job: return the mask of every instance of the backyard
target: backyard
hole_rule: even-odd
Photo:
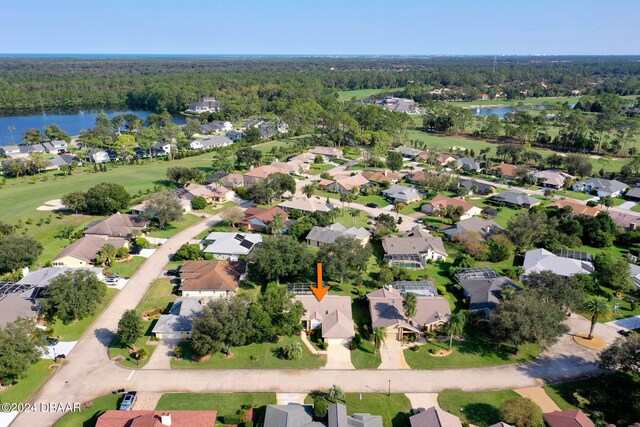
[[[190,213],[185,213],[180,220],[171,223],[166,226],[162,229],[155,229],[148,233],[148,237],[161,238],[169,238],[173,236],[192,225],[202,221],[202,219],[200,216]]]
[[[0,394],[0,400],[4,403],[23,403],[28,401],[54,371],[51,366],[55,363],[49,359],[42,359],[29,367],[26,372],[24,377],[20,379],[17,383],[10,388]]]

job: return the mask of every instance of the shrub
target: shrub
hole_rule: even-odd
[[[122,248],[118,248],[116,254],[116,258],[121,259],[126,258],[129,256],[129,252],[128,248],[124,247],[120,247]]]
[[[225,415],[223,416],[221,421],[225,424],[237,425],[243,423],[243,420],[244,421],[242,416],[238,414],[231,414],[229,415]]]
[[[207,204],[207,202],[205,198],[201,196],[196,196],[191,200],[191,205],[194,210],[201,210],[206,208]]]
[[[352,351],[357,349],[357,344],[353,338],[349,343],[349,349]]]
[[[302,348],[299,342],[293,342],[293,343],[283,346],[281,350],[282,357],[287,360],[296,360],[302,358]]]
[[[173,356],[176,358],[181,358],[183,354],[183,350],[182,347],[178,346],[173,350]]]
[[[419,347],[418,345],[414,345],[410,348],[412,349],[410,350],[415,352],[419,351]]]
[[[437,352],[437,350],[433,348],[430,348],[429,351],[430,354],[435,355]]]
[[[251,420],[248,420],[244,421],[244,427],[253,427],[253,421]]]
[[[140,247],[144,248],[148,248],[149,247],[149,243],[147,239],[142,237],[140,237],[136,239],[135,244]]]
[[[329,403],[324,396],[315,396],[314,399],[314,407],[313,409],[314,417],[321,420],[327,417]]]
[[[202,251],[198,244],[183,244],[176,252],[174,258],[176,260],[197,260],[202,259]]]

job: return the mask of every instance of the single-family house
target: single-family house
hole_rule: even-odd
[[[1,148],[5,156],[13,159],[28,158],[31,153],[45,153],[45,148],[40,144],[34,144],[30,145],[19,145],[5,146]]]
[[[225,136],[230,139],[234,142],[236,142],[240,141],[243,137],[243,131],[234,129],[229,131],[225,133]]]
[[[190,148],[194,150],[205,150],[209,149],[229,146],[233,144],[233,142],[230,138],[220,135],[212,136],[208,138],[204,139],[196,139],[190,143]]]
[[[203,252],[212,254],[215,258],[236,261],[241,257],[249,255],[256,245],[262,242],[262,236],[258,234],[238,233],[230,232],[211,232],[204,240],[207,245]]]
[[[180,285],[179,289],[183,297],[192,298],[208,297],[214,299],[227,297],[236,293],[239,285],[239,281],[243,279],[246,271],[246,264],[243,262],[222,260],[214,261],[203,260],[205,261],[185,261],[180,270]]]
[[[16,284],[29,289],[21,297],[32,300],[35,302],[42,297],[42,291],[50,285],[53,280],[61,275],[74,271],[83,270],[91,272],[100,280],[104,280],[103,268],[92,268],[94,267],[82,268],[54,267],[45,267],[26,274]]]
[[[498,225],[495,221],[477,216],[474,216],[461,220],[452,226],[441,231],[452,239],[454,239],[461,234],[466,233],[473,233],[479,235],[482,240],[486,240],[494,234],[504,232],[504,229]]]
[[[316,155],[320,155],[327,159],[333,159],[342,157],[342,150],[334,147],[317,146],[309,150],[309,153]]]
[[[370,181],[377,182],[389,182],[394,184],[398,182],[402,178],[401,174],[387,170],[381,171],[363,171],[362,174],[364,177]]]
[[[271,174],[278,173],[288,173],[287,171],[283,171],[277,168],[270,165],[264,165],[262,166],[255,167],[243,174],[244,182],[246,186],[252,186],[258,183],[267,179]]]
[[[310,198],[299,196],[301,197],[293,197],[292,199],[281,202],[277,206],[288,212],[295,210],[300,211],[302,214],[307,215],[317,211],[324,212],[328,212],[334,209],[334,206],[326,202],[326,199],[318,197],[310,197]]]
[[[191,195],[196,196],[204,197],[208,203],[223,203],[232,200],[235,196],[235,191],[227,188],[219,184],[215,183],[204,185],[192,183],[186,186],[185,188]]]
[[[46,153],[51,154],[58,154],[66,151],[68,147],[68,143],[63,140],[54,140],[52,141],[41,143]]]
[[[495,194],[489,197],[487,200],[495,204],[502,205],[506,205],[515,208],[522,208],[529,209],[532,207],[540,204],[542,200],[529,196],[523,192],[515,190],[509,190],[504,192]]]
[[[470,157],[461,157],[456,160],[456,165],[457,169],[461,169],[467,171],[479,172],[483,169],[480,162],[478,159]]]
[[[561,250],[555,253],[540,248],[527,251],[524,258],[523,267],[525,271],[522,277],[523,281],[529,274],[536,272],[549,271],[557,275],[567,277],[579,274],[591,274],[594,270],[593,259],[591,255],[587,253],[577,251]]]
[[[155,411],[153,410],[108,410],[99,416],[94,427],[213,427],[216,423],[217,411],[189,410]]]
[[[411,269],[424,269],[428,261],[444,260],[448,255],[444,246],[442,239],[429,234],[423,236],[407,237],[387,236],[382,241],[382,246],[385,253],[385,259],[389,265],[394,265]]]
[[[640,201],[640,187],[635,187],[630,189],[624,194],[625,198],[631,200],[636,201]]]
[[[164,340],[189,339],[191,336],[194,318],[200,314],[205,306],[214,299],[209,297],[196,298],[178,297],[171,306],[168,314],[162,314],[154,326],[152,332],[156,338]]]
[[[153,149],[156,155],[170,155],[175,148],[175,145],[169,142],[156,142],[153,147]]]
[[[327,295],[319,301],[314,295],[296,295],[294,299],[302,303],[306,310],[301,319],[303,329],[309,333],[315,330],[319,330],[323,339],[325,339],[330,345],[342,345],[348,343],[355,335],[356,331],[352,316],[351,302],[351,298],[347,296],[331,295]]]
[[[557,411],[548,413],[544,413],[543,416],[545,423],[550,427],[595,427],[595,424],[585,413],[578,409],[573,410]]]
[[[416,414],[409,418],[410,424],[411,427],[462,427],[462,424],[459,418],[435,406],[425,410],[421,410]]]
[[[16,156],[20,155],[21,154],[21,150],[20,146],[16,145],[7,145],[5,146],[0,146],[0,152],[1,150],[3,156],[7,157],[16,158]]]
[[[90,162],[98,164],[103,163],[109,163],[111,160],[108,152],[104,150],[95,149],[91,149],[88,154],[88,155]]]
[[[457,197],[453,198],[442,195],[438,195],[430,201],[421,206],[421,211],[429,215],[439,215],[442,209],[445,209],[447,206],[462,207],[462,213],[459,220],[464,220],[472,217],[475,215],[481,215],[482,209],[468,202],[461,197]]]
[[[474,194],[483,195],[487,195],[492,194],[496,191],[496,187],[488,183],[482,182],[477,180],[469,179],[459,181],[459,187],[465,188],[470,195]]]
[[[423,151],[413,147],[403,146],[402,146],[395,148],[393,151],[400,153],[407,160],[412,160],[419,155],[423,153]]]
[[[306,237],[307,244],[312,246],[319,247],[328,244],[334,243],[338,238],[343,237],[354,238],[364,247],[369,240],[370,236],[369,231],[361,227],[352,227],[348,228],[337,222],[326,227],[314,226],[309,232]]]
[[[630,213],[624,213],[619,211],[609,210],[608,213],[616,225],[626,230],[635,230],[640,224],[640,216]]]
[[[414,172],[407,175],[406,175],[405,179],[410,183],[415,184],[419,184],[423,182],[427,179],[427,176],[429,176],[430,172],[422,170],[420,171]]]
[[[502,298],[502,293],[506,288],[511,287],[518,291],[523,290],[520,286],[510,279],[500,275],[490,268],[485,267],[479,268],[465,268],[458,270],[455,274],[456,281],[462,289],[465,296],[469,302],[469,310],[476,312],[478,311],[491,312],[498,306]]]
[[[81,166],[82,164],[80,160],[77,156],[69,154],[63,154],[61,155],[56,155],[51,158],[47,160],[49,162],[49,166],[45,168],[47,170],[60,169],[66,166],[70,166],[74,165]]]
[[[266,408],[264,422],[263,426],[276,427],[326,427],[322,422],[314,422],[312,416],[312,407],[292,403],[287,405],[268,405]]]
[[[337,176],[333,178],[335,179],[324,186],[326,190],[342,194],[345,193],[352,192],[355,188],[359,188],[365,186],[369,184],[369,180],[366,179],[361,173],[357,173],[357,174],[345,176]]]
[[[592,207],[580,203],[572,199],[561,199],[547,206],[550,208],[562,209],[570,207],[573,213],[573,216],[581,215],[585,215],[594,217],[603,212],[601,208],[596,206]]]
[[[146,230],[150,224],[150,220],[141,216],[135,215],[116,213],[103,220],[93,223],[86,227],[84,231],[85,236],[94,235],[94,236],[111,237],[115,237],[129,239],[132,234]]]
[[[276,216],[280,215],[281,226],[284,226],[285,222],[289,220],[289,214],[278,206],[266,209],[257,207],[251,207],[246,209],[243,214],[243,218],[240,220],[239,225],[246,227],[248,231],[263,232],[270,231],[270,227],[273,223]]]
[[[630,275],[635,285],[639,288],[640,288],[640,266],[633,264],[629,264],[630,271]]]
[[[600,178],[590,178],[590,179],[573,184],[573,191],[584,192],[590,194],[594,194],[600,197],[608,196],[615,197],[621,196],[628,186],[624,183],[616,180],[611,180]]]
[[[194,103],[189,105],[186,111],[198,114],[212,112],[218,112],[220,109],[220,103],[215,99],[217,98],[210,96],[212,97],[202,97],[199,102]]]
[[[220,184],[224,187],[234,189],[241,186],[245,186],[244,177],[242,174],[234,173],[217,172],[208,176],[206,180],[207,184],[216,183]]]
[[[424,293],[416,296],[417,302],[415,315],[409,319],[406,315],[403,306],[404,294],[412,291],[401,292],[391,284],[368,294],[367,297],[373,328],[381,327],[387,329],[387,334],[400,340],[405,334],[420,335],[423,331],[436,329],[446,322],[448,317],[451,313],[449,304],[447,299],[439,296],[433,284],[429,282],[404,282],[418,285]],[[427,289],[432,290],[430,295],[424,294]]]
[[[376,105],[381,107],[390,111],[399,112],[409,114],[420,114],[419,104],[412,99],[392,97],[389,97],[382,100],[376,101]]]
[[[420,200],[423,198],[423,194],[419,190],[414,187],[409,187],[401,185],[395,184],[389,188],[382,191],[383,195],[395,203],[400,203],[409,204]]]
[[[490,170],[494,175],[508,179],[514,179],[516,176],[516,172],[517,166],[513,164],[505,163],[501,163],[492,167]]]
[[[355,413],[350,416],[347,415],[347,408],[345,405],[338,403],[331,404],[328,409],[328,427],[383,427],[383,421],[381,416],[376,416],[365,413]]]
[[[574,177],[562,171],[545,170],[543,171],[537,171],[533,172],[533,176],[535,179],[537,184],[543,187],[551,188],[556,189],[560,189],[564,187],[566,181],[574,178]]]
[[[212,122],[200,125],[201,132],[206,134],[209,133],[216,133],[230,131],[232,130],[232,123],[228,121],[214,120]]]
[[[309,152],[305,152],[298,155],[296,155],[288,159],[288,161],[298,161],[304,163],[310,164],[314,163],[316,155],[313,154]]]
[[[434,162],[437,166],[438,165],[445,167],[453,163],[457,160],[456,158],[446,153],[441,153],[436,156]]]
[[[96,262],[96,258],[106,243],[110,244],[118,248],[127,247],[128,243],[127,239],[121,238],[113,238],[97,235],[87,235],[66,247],[52,260],[51,265],[55,267],[66,267],[75,268],[90,267]]]

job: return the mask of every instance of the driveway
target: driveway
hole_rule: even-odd
[[[67,355],[71,352],[78,342],[79,341],[73,341],[69,342],[60,342],[54,346],[46,346],[43,350],[42,358],[54,359],[58,355]]]
[[[331,342],[327,348],[327,362],[323,369],[355,369],[351,361],[351,353],[348,347],[348,344],[336,342]]]
[[[630,210],[637,204],[636,202],[628,201],[623,203],[618,206],[619,209]]]
[[[403,350],[401,346],[401,342],[393,337],[387,337],[386,343],[381,346],[380,353],[382,362],[378,368],[379,370],[400,369],[410,369],[410,366],[406,362]]]
[[[435,407],[440,408],[437,400],[438,396],[438,393],[405,393],[411,404],[412,409],[424,408],[427,409],[431,407]]]
[[[173,350],[175,349],[179,342],[178,340],[163,340],[157,343],[157,347],[151,356],[151,357],[147,363],[142,369],[171,369],[170,362],[173,355]]]
[[[606,323],[606,325],[620,330],[632,330],[640,328],[640,316],[635,316],[626,318],[620,319],[612,321]]]

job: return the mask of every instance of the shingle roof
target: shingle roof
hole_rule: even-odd
[[[218,135],[217,136],[213,136],[200,141],[204,149],[214,147],[227,146],[232,144],[234,142],[226,136]]]
[[[67,256],[82,260],[90,263],[94,262],[97,255],[102,249],[105,244],[111,244],[118,248],[123,247],[127,244],[127,240],[120,238],[105,238],[94,235],[87,235],[66,247],[52,260],[54,261]]]
[[[489,199],[500,202],[507,203],[507,204],[523,206],[524,205],[535,205],[541,203],[541,200],[536,198],[531,197],[524,193],[519,191],[513,190],[509,190],[502,193],[493,194]]]
[[[306,236],[306,240],[317,241],[323,243],[334,243],[339,237],[347,237],[354,238],[359,237],[363,239],[368,239],[370,235],[368,231],[361,227],[358,228],[354,227],[346,228],[339,223],[335,223],[326,227],[314,226]]]
[[[363,413],[357,413],[350,416],[347,415],[347,409],[345,405],[337,403],[331,404],[328,409],[328,427],[383,427],[382,417]]]
[[[240,262],[220,261],[185,261],[180,270],[181,283],[180,287],[180,291],[236,291],[238,287],[238,281],[245,267],[244,263]]]
[[[421,199],[422,197],[421,193],[417,189],[413,187],[409,187],[395,184],[389,188],[383,191],[383,194],[390,198],[403,200],[410,201],[416,199]]]
[[[561,276],[572,276],[576,274],[589,274],[593,272],[593,265],[591,262],[568,258],[558,256],[544,249],[534,249],[526,252],[524,259],[523,267],[525,270],[525,275],[535,272],[550,271]]]
[[[399,324],[411,326],[407,322],[403,306],[403,295],[396,289],[392,287],[384,287],[367,295],[372,323],[372,327],[389,327]],[[424,325],[428,325],[438,321],[444,321],[451,312],[447,298],[423,296],[417,295],[416,313],[411,320],[414,328]]]
[[[9,323],[13,322],[19,318],[30,318],[36,314],[36,306],[27,299],[25,299],[23,293],[11,293],[0,300],[0,328],[4,328]]]
[[[594,422],[589,419],[581,410],[567,410],[565,411],[557,411],[543,414],[545,422],[551,427],[595,427]]]
[[[387,236],[382,241],[382,245],[384,250],[387,255],[392,255],[419,254],[426,253],[429,249],[446,256],[447,253],[441,238],[429,235],[424,237],[405,237]]]
[[[290,209],[295,209],[303,211],[312,212],[318,211],[325,212],[332,210],[334,206],[330,204],[327,204],[324,198],[314,197],[309,198],[305,197],[295,197],[290,200],[285,201],[278,204],[279,207]]]
[[[437,407],[432,407],[410,417],[410,421],[411,427],[462,427],[462,424],[459,418]]]
[[[464,290],[469,300],[469,306],[470,310],[495,310],[501,299],[502,291],[509,286],[521,291],[521,287],[511,280],[496,273],[491,269],[486,269],[486,272],[479,271],[484,269],[467,268],[456,271],[456,278],[459,284]]]
[[[400,147],[395,148],[394,152],[395,151],[402,154],[406,156],[415,157],[423,153],[423,151],[415,148],[413,147],[404,146],[400,146]]]
[[[587,184],[596,189],[605,191],[611,193],[619,192],[627,188],[627,184],[616,180],[611,180],[600,178],[590,178],[583,182],[583,184]]]
[[[211,299],[207,298],[177,298],[171,307],[169,314],[162,314],[154,326],[152,333],[190,332],[192,328],[194,317],[201,313],[204,307]]]
[[[490,169],[496,172],[499,168],[502,174],[502,175],[514,177],[515,175],[516,170],[517,166],[513,164],[504,163],[500,163],[500,164],[495,166]]]
[[[383,171],[366,171],[362,172],[363,176],[370,181],[389,182],[387,181],[399,180],[403,176],[401,174],[390,171],[385,170]]]
[[[459,185],[465,188],[469,191],[471,191],[472,186],[476,186],[479,192],[483,193],[495,190],[495,186],[475,180],[469,180],[461,180]]]
[[[320,301],[313,295],[298,295],[294,297],[304,305],[306,311],[301,320],[319,320],[322,324],[322,334],[323,338],[352,338],[355,334],[355,327],[352,319],[351,300],[348,296],[327,295]]]
[[[498,225],[495,221],[476,216],[457,222],[454,226],[442,231],[449,236],[454,236],[464,232],[478,233],[484,240],[497,232],[505,231],[502,227]]]
[[[101,221],[90,226],[84,230],[84,235],[98,235],[114,237],[129,237],[134,230],[140,230],[146,228],[151,223],[148,219],[135,215],[116,213]]]
[[[324,427],[324,425],[320,423],[314,423],[311,416],[307,412],[303,406],[298,404],[291,404],[287,405],[268,405],[266,409],[264,424],[264,426],[283,427],[313,427],[320,426]]]
[[[480,168],[480,163],[477,159],[470,157],[463,157],[457,159],[456,162],[457,167],[466,169],[477,170]]]
[[[535,178],[542,180],[543,184],[548,185],[552,185],[560,187],[564,185],[565,180],[568,178],[573,178],[572,176],[563,172],[547,170],[543,171],[538,171],[534,173]]]

